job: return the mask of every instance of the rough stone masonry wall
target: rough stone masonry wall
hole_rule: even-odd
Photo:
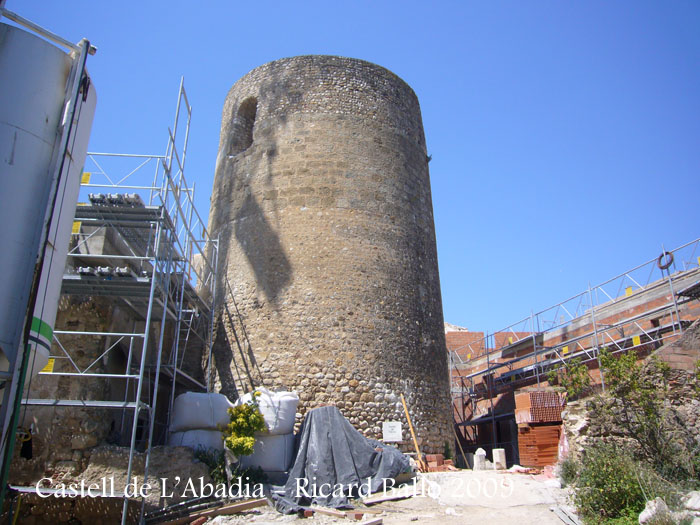
[[[219,321],[215,349],[219,386],[229,397],[252,382],[275,388],[295,389],[301,395],[300,415],[317,406],[334,403],[355,426],[369,436],[380,438],[382,420],[404,421],[404,440],[410,440],[400,399],[403,392],[426,452],[442,452],[445,442],[452,442],[448,375],[427,155],[418,100],[410,87],[392,73],[371,63],[342,57],[304,56],[274,61],[253,70],[236,83],[226,97],[209,224],[213,237],[220,236],[219,291],[227,289],[223,279],[228,278],[232,293],[220,293]],[[242,318],[236,334],[231,331]]]

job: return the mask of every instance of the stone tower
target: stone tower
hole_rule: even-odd
[[[217,340],[214,348],[219,389],[230,396],[254,384],[295,390],[301,395],[300,412],[325,404],[335,404],[356,427],[370,437],[380,438],[382,421],[402,420],[405,443],[411,442],[399,395],[404,394],[424,452],[441,452],[452,438],[449,384],[427,155],[419,104],[413,90],[395,74],[370,62],[334,56],[303,56],[278,60],[258,67],[236,82],[225,100],[209,225],[213,238],[220,237]]]

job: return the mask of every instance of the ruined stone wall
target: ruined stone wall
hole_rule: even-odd
[[[409,86],[388,70],[360,60],[326,56],[303,56],[274,61],[251,71],[234,85],[225,101],[209,225],[213,237],[220,236],[219,322],[215,349],[219,386],[229,396],[252,383],[297,390],[301,395],[300,414],[318,405],[335,404],[364,434],[380,438],[382,420],[404,420],[405,439],[410,441],[399,397],[404,392],[420,438],[428,451],[442,452],[445,442],[452,442],[449,387],[427,155],[418,100]]]

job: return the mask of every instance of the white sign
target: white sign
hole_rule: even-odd
[[[397,421],[385,421],[382,423],[383,437],[383,442],[398,442],[403,441],[402,436],[402,427],[401,422]]]

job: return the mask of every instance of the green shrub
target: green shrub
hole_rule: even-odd
[[[612,446],[605,444],[597,444],[587,450],[578,473],[574,501],[582,516],[587,522],[598,523],[606,519],[622,517],[630,512],[640,513],[645,507],[645,499],[642,489],[637,479],[636,466],[631,457]]]
[[[607,519],[605,522],[606,525],[637,525],[639,512],[630,508],[626,508],[628,509],[624,509],[618,517]]]
[[[206,448],[200,447],[195,450],[194,457],[208,466],[213,484],[218,485],[223,484],[228,486],[228,481],[226,471],[225,452]],[[243,488],[248,487],[254,487],[258,484],[268,482],[267,476],[260,467],[241,468],[240,465],[234,465],[231,470],[232,479],[241,478]]]
[[[444,459],[452,459],[452,453],[450,447],[450,445],[448,441],[444,441],[444,446],[443,455]]]
[[[224,451],[218,451],[201,447],[198,447],[194,453],[195,458],[205,464],[209,469],[212,480],[215,485],[226,484],[227,480],[225,468],[225,455]]]
[[[637,522],[628,520],[634,518],[644,509],[646,502],[659,496],[672,508],[677,507],[679,503],[679,493],[674,486],[662,478],[648,465],[635,459],[630,452],[620,447],[602,443],[593,445],[588,448],[579,466],[575,487],[574,501],[582,517],[589,523],[614,523],[618,525]]]
[[[253,487],[258,484],[266,483],[268,481],[268,477],[264,472],[261,467],[255,467],[241,468],[239,464],[232,467],[232,479],[240,478],[243,482],[243,486],[248,486]]]
[[[560,462],[559,467],[559,475],[561,479],[563,487],[574,484],[577,478],[580,467],[579,462],[574,459],[574,458],[570,456]]]
[[[566,393],[570,400],[590,391],[591,387],[591,381],[586,364],[582,362],[581,358],[573,358],[567,362],[565,366],[558,370],[550,370],[547,374],[547,379],[550,385],[559,385]]]
[[[689,431],[684,421],[679,418],[668,401],[669,393],[668,378],[671,367],[654,356],[643,363],[637,362],[636,352],[629,352],[614,356],[602,348],[600,355],[602,367],[611,402],[604,406],[626,434],[636,442],[639,456],[653,466],[656,471],[665,478],[680,482],[697,484],[700,480],[700,452],[693,433]]]

